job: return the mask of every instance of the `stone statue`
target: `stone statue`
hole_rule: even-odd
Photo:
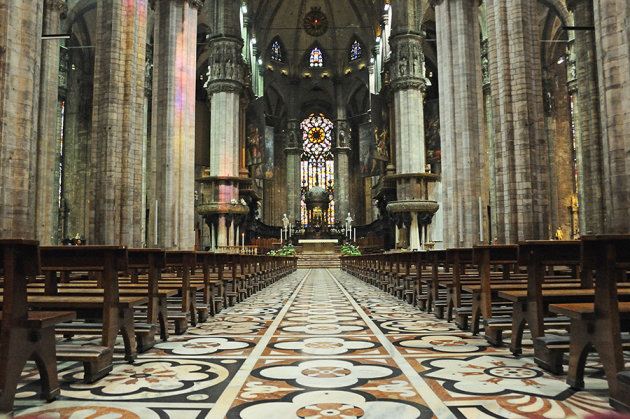
[[[286,231],[288,229],[289,223],[289,219],[288,219],[286,214],[283,214],[282,223],[283,223],[283,227]]]

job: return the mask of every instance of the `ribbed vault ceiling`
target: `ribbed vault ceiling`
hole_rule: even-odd
[[[258,42],[261,57],[265,58],[269,47],[274,38],[279,38],[286,54],[286,61],[294,70],[302,64],[313,47],[317,46],[322,49],[327,59],[341,70],[346,62],[351,43],[357,38],[364,45],[364,52],[369,53],[379,32],[379,20],[382,15],[383,0],[249,0],[251,25]],[[305,16],[313,7],[317,7],[326,15],[328,22],[328,30],[320,36],[312,36],[305,31],[303,21]]]

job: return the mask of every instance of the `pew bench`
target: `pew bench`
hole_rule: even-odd
[[[534,324],[537,320],[537,313],[528,306],[528,294],[527,290],[511,290],[507,291],[499,291],[499,297],[513,303],[513,311],[510,323],[497,325],[498,321],[494,323],[495,325],[489,327],[498,327],[507,326],[503,329],[511,329],[511,337],[510,350],[515,355],[520,355],[522,352],[522,340],[526,324]],[[570,318],[563,316],[550,317],[548,313],[550,304],[569,303],[576,303],[593,302],[595,293],[594,289],[585,289],[581,288],[571,289],[543,289],[540,295],[542,310],[546,317],[543,317],[542,327],[546,329],[551,328],[555,329],[562,328],[569,328],[570,324]],[[630,299],[630,289],[622,288],[618,292],[621,299]],[[559,374],[558,368],[549,371]],[[531,336],[535,341],[539,336]],[[500,333],[498,337],[500,341]]]
[[[0,313],[0,413],[8,413],[12,410],[18,383],[23,369],[29,359],[35,359],[40,377],[42,396],[48,401],[55,399],[60,393],[58,381],[56,358],[56,346],[54,328],[57,323],[71,320],[77,315],[73,312],[65,310],[56,312],[30,312],[28,308],[26,288],[27,276],[34,276],[40,274],[40,255],[37,241],[2,239],[0,243],[0,268],[4,273],[2,298],[7,301]]]
[[[131,363],[136,356],[136,347],[134,327],[134,307],[147,301],[145,297],[119,297],[118,271],[127,271],[128,267],[127,249],[119,246],[40,246],[41,269],[45,274],[45,282],[46,296],[28,296],[29,302],[38,300],[39,309],[72,307],[77,309],[77,318],[87,318],[102,322],[101,339],[101,346],[106,349],[93,351],[86,355],[83,349],[65,352],[69,360],[76,360],[84,363],[84,379],[89,382],[95,381],[109,373],[112,367],[114,348],[118,334],[122,334],[125,344],[125,357]],[[103,290],[103,296],[96,297],[84,296],[65,296],[61,297],[56,295],[60,279],[57,273],[63,278],[77,272],[84,272],[97,278],[97,282]]]
[[[592,347],[596,340],[599,345],[606,346],[608,342],[603,341],[595,329],[599,317],[597,313],[593,302],[587,303],[571,303],[553,304],[549,306],[550,311],[566,317],[570,319],[570,336],[552,337],[541,337],[536,340],[545,344],[550,353],[550,364],[556,366],[562,362],[557,360],[566,352],[570,353],[570,366],[567,382],[572,388],[580,389],[584,388],[584,369],[586,358],[586,353],[594,348]],[[619,319],[622,325],[625,323],[625,328],[621,332],[630,332],[630,301],[618,302]],[[621,342],[623,349],[630,349],[630,333],[622,333]],[[604,354],[603,364],[611,362]]]

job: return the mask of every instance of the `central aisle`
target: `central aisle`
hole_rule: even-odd
[[[425,383],[344,288],[326,269],[316,269],[308,272],[265,332],[261,340],[222,396],[210,414],[210,418],[237,417],[257,419],[265,418],[318,417],[369,417],[376,418],[395,417],[399,419],[433,417],[431,409],[445,413],[445,408]],[[253,308],[239,310],[239,314],[248,315],[262,314]],[[419,396],[424,393],[426,400]]]

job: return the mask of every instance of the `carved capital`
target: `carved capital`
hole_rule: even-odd
[[[199,10],[203,7],[204,3],[205,0],[188,0],[189,3],[192,8],[197,8],[195,9]]]
[[[423,81],[425,72],[424,59],[422,48],[422,38],[418,35],[409,34],[397,36],[391,40],[391,48],[392,46],[391,59],[388,68],[392,87],[401,81],[416,80]]]
[[[45,0],[45,4],[44,2],[46,12],[55,12],[59,13],[61,18],[65,18],[68,10],[67,3],[63,0]]]
[[[206,86],[209,93],[223,90],[216,90],[212,85],[226,86],[231,85],[235,85],[239,86],[238,90],[240,91],[246,83],[245,83],[248,71],[246,64],[243,61],[241,53],[242,41],[236,38],[223,37],[213,39],[210,43],[211,54],[207,74],[207,79]],[[229,91],[234,91],[231,86]]]
[[[216,80],[210,82],[205,85],[209,97],[216,93],[222,92],[240,94],[244,88],[243,84],[237,81],[231,80]]]
[[[410,78],[404,79],[399,79],[392,83],[391,88],[393,92],[403,90],[417,90],[424,93],[426,89],[426,83],[424,79]]]

